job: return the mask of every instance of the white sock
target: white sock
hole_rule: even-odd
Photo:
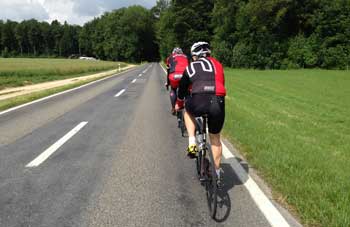
[[[216,169],[216,173],[219,178],[220,176],[220,169]]]
[[[193,137],[189,137],[189,146],[194,145],[196,145],[196,140],[194,136]]]

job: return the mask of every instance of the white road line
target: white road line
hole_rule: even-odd
[[[33,104],[49,99],[63,94],[77,90],[87,86],[89,86],[96,83],[106,80],[117,75],[122,74],[120,73],[118,73],[113,75],[102,79],[94,81],[84,85],[74,88],[58,93],[42,98],[28,103],[26,103],[22,105],[11,108],[2,112],[0,112],[0,116],[7,113]],[[126,73],[132,70],[134,68],[132,68],[121,73],[125,73]]]
[[[138,77],[141,77],[142,75],[143,74],[139,74]]]
[[[159,63],[162,69],[164,70],[165,74],[167,74],[167,72],[161,64]]]
[[[63,137],[54,144],[51,146],[32,161],[25,166],[27,167],[36,167],[38,166],[46,160],[51,155],[56,151],[65,143],[79,131],[89,122],[82,122],[79,124],[69,132]]]
[[[130,83],[135,83],[137,79],[135,79]]]
[[[260,210],[264,215],[272,227],[288,227],[290,226],[284,218],[280,213],[255,182],[243,168],[236,159],[232,159],[233,164],[232,166],[236,174],[244,185],[248,191],[250,195]],[[227,148],[224,143],[222,143],[223,147],[223,155],[225,159],[234,158],[234,156]]]
[[[122,90],[118,92],[115,96],[116,97],[118,97],[125,92],[125,89],[122,89]]]

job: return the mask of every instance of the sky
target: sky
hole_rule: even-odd
[[[141,5],[147,8],[155,6],[157,0],[0,0],[0,19],[5,20],[9,19],[10,20],[19,21],[31,19],[33,18],[39,21],[46,21],[50,22],[56,19],[61,22],[67,21],[70,24],[75,24],[82,25],[96,17],[100,16],[104,12],[132,5]]]

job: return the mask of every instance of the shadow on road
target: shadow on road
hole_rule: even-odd
[[[235,158],[235,162],[236,160],[242,167],[245,171],[244,170],[243,182],[241,181],[229,163],[221,163],[221,168],[223,169],[224,173],[224,183],[223,187],[218,193],[218,201],[217,212],[216,216],[215,221],[220,223],[226,221],[230,214],[232,205],[231,203],[231,199],[229,193],[230,190],[236,185],[242,185],[248,178],[248,171],[249,169],[247,164],[243,163],[241,159],[237,158]]]

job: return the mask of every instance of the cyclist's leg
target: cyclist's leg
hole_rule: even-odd
[[[211,146],[214,158],[215,163],[215,167],[217,170],[220,168],[220,164],[222,153],[222,146],[220,138],[220,133],[223,127],[225,115],[225,112],[224,97],[221,97],[213,96],[212,99],[209,112],[208,121],[209,133],[211,144]]]
[[[186,127],[188,131],[189,136],[195,136],[195,130],[196,124],[195,117],[199,117],[206,113],[205,109],[207,109],[208,104],[209,100],[207,96],[199,95],[192,95],[194,96],[189,96],[186,98],[185,107],[186,111],[185,112],[185,117],[184,115]]]
[[[189,145],[188,146],[187,151],[190,158],[194,158],[196,154],[197,150],[195,135],[196,124],[195,117],[198,116],[198,111],[197,107],[198,99],[196,102],[196,98],[193,96],[188,96],[186,99],[185,105],[185,109],[184,118],[186,127],[188,134]]]
[[[215,164],[215,168],[217,171],[220,167],[221,158],[222,154],[222,146],[220,138],[220,133],[215,134],[209,133],[211,145],[212,150]]]
[[[189,137],[195,137],[195,118],[187,111],[185,111],[184,114],[184,118],[186,127],[188,134]]]
[[[171,104],[172,110],[171,108],[172,112],[173,114],[175,110],[175,105],[177,97],[176,90],[176,89],[171,88],[170,93],[170,98]]]

